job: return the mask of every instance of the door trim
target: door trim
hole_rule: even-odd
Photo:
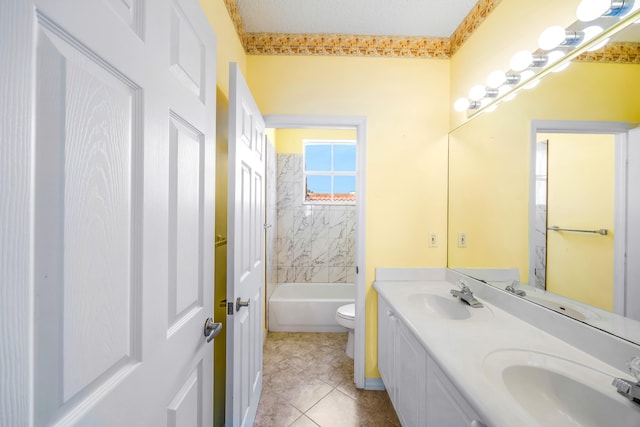
[[[366,247],[366,238],[365,234],[366,226],[366,132],[367,116],[339,116],[317,115],[263,115],[266,128],[337,129],[356,129],[356,135],[358,170],[356,212],[357,223],[356,228],[356,262],[359,271],[356,275],[356,294],[355,301],[357,313],[361,313],[356,319],[354,333],[354,380],[357,388],[365,388],[365,332],[366,318],[361,314],[366,313],[365,307]]]
[[[627,133],[635,126],[630,122],[557,120],[532,120],[530,132],[529,223],[529,284],[535,283],[534,267],[535,263],[535,225],[536,217],[535,194],[535,171],[537,133],[564,133],[615,134],[615,178],[614,225],[616,232],[614,243],[614,312],[624,316],[624,306],[626,282],[625,263],[626,239],[626,167]]]

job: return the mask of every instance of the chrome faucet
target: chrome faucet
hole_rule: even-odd
[[[469,305],[474,308],[480,308],[484,305],[474,297],[472,292],[465,281],[461,279],[456,283],[460,288],[460,290],[453,289],[449,291],[453,296],[458,298],[462,301],[466,302]]]
[[[514,294],[521,297],[526,296],[526,292],[517,288],[520,286],[518,280],[513,280],[512,283],[505,288],[506,291]]]
[[[621,394],[634,403],[640,406],[640,357],[633,357],[628,363],[629,370],[635,378],[636,382],[619,378],[614,378],[612,385],[617,388],[617,392]]]

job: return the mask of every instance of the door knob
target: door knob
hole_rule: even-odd
[[[222,323],[215,323],[211,317],[205,321],[204,328],[203,332],[207,342],[211,342],[222,330]]]
[[[236,300],[236,312],[237,312],[243,307],[248,307],[250,302],[250,300],[244,301],[243,302],[239,296]]]

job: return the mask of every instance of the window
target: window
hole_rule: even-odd
[[[356,198],[356,146],[355,141],[304,141],[304,186],[305,202],[310,203],[337,204],[355,204]]]

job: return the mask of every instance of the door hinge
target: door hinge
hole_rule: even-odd
[[[357,265],[355,268],[355,273],[358,274],[359,273],[359,269]]]
[[[227,305],[227,314],[229,315],[233,315],[234,313],[234,306],[232,302],[228,302]]]

